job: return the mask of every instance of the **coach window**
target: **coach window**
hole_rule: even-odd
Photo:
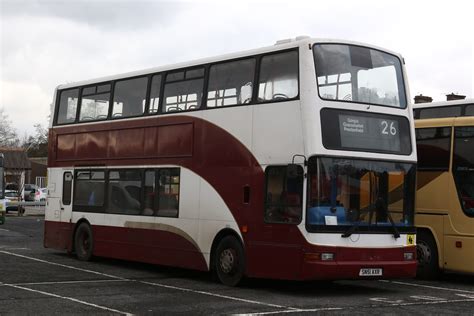
[[[465,115],[468,116],[474,116],[474,105],[467,105],[465,109]]]
[[[451,117],[457,117],[461,116],[461,106],[450,106],[446,107],[437,107],[422,109],[420,109],[420,119],[438,118]]]
[[[113,170],[108,172],[108,194],[107,213],[137,215],[141,215],[141,202],[140,204],[142,188],[141,179],[141,174],[140,170]]]
[[[144,113],[148,80],[148,77],[137,78],[118,81],[116,81],[113,96],[113,103],[112,118],[140,116]]]
[[[179,168],[171,168],[167,169],[158,169],[158,199],[157,203],[158,209],[156,215],[164,217],[178,217],[179,203],[180,172]]]
[[[151,89],[150,93],[149,108],[148,112],[151,113],[157,113],[158,111],[159,104],[160,98],[161,85],[162,77],[161,75],[154,75],[152,78]]]
[[[210,68],[208,92],[207,107],[218,107],[250,103],[252,98],[253,82],[256,62],[254,58],[237,61],[214,65]]]
[[[170,112],[194,110],[199,109],[201,105],[203,93],[204,75],[204,67],[193,69],[184,71],[169,73],[166,77],[164,92],[163,112]]]
[[[473,157],[474,149],[474,127],[470,126],[468,127],[456,127],[455,130],[454,151],[453,166],[452,170],[461,205],[466,215],[474,218],[474,155]]]
[[[264,56],[261,61],[259,81],[258,101],[261,102],[277,101],[295,98],[298,96],[298,51],[291,51],[288,52]]]
[[[103,120],[107,118],[108,114],[109,105],[110,97],[110,84],[104,84],[95,86],[83,88],[81,98],[81,102],[80,115],[79,120],[82,121]]]
[[[303,169],[299,166],[297,175],[291,176],[287,176],[287,167],[285,166],[266,167],[266,186],[265,209],[265,220],[266,222],[295,224],[301,222],[302,206],[303,180]]]
[[[75,122],[76,117],[77,113],[77,109],[79,89],[72,89],[70,90],[66,90],[60,91],[60,98],[59,107],[57,115],[57,124],[67,124]]]
[[[74,191],[74,210],[83,211],[92,211],[90,212],[98,211],[102,212],[102,208],[104,204],[105,182],[104,171],[96,171],[88,170],[86,171],[77,171],[76,173]]]
[[[416,135],[418,159],[418,164],[417,166],[418,170],[435,170],[446,171],[449,169],[451,136],[451,127],[440,127],[438,128],[422,128],[416,129]]]

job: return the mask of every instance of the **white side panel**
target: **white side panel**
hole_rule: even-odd
[[[50,221],[60,221],[61,204],[62,190],[62,175],[64,169],[60,168],[48,168],[48,196],[45,208],[45,220]]]
[[[298,154],[305,155],[302,131],[300,103],[297,99],[296,101],[283,102],[264,104],[258,104],[253,106],[253,145],[252,152],[257,159],[262,165],[271,164],[285,164],[291,162],[293,155]]]
[[[200,200],[199,191],[200,181],[201,181],[199,176],[190,170],[185,168],[180,168],[180,186],[179,199],[179,218],[184,219],[188,219],[197,220],[199,217],[199,204]]]
[[[213,241],[217,233],[223,229],[230,228],[237,232],[242,239],[239,228],[232,214],[222,198],[208,182],[201,178],[201,187],[200,185],[201,198],[199,206],[200,211],[199,232],[199,238],[198,243],[200,246],[207,263],[210,264],[210,253]]]
[[[225,130],[240,141],[241,143],[245,145],[248,150],[251,150],[252,146],[252,129],[253,113],[252,113],[254,105],[242,105],[244,106],[222,107],[218,109],[209,110],[203,112],[203,119],[204,119],[218,126],[225,126]]]

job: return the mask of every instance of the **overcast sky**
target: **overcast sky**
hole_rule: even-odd
[[[431,1],[342,1],[223,1],[210,2],[184,1],[66,0],[0,0],[0,108],[4,108],[20,136],[33,132],[33,124],[40,123],[46,126],[55,87],[60,84],[131,71],[271,45],[277,40],[302,35],[321,38],[338,38],[370,43],[401,53],[405,57],[412,97],[420,93],[431,96],[437,101],[445,100],[445,94],[453,92],[474,97],[474,45],[472,9],[468,1],[445,1],[441,4]]]

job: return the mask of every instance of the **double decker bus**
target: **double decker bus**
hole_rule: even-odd
[[[474,99],[420,104],[414,106],[416,133],[418,152],[417,190],[415,224],[418,228],[417,241],[419,268],[419,275],[426,278],[435,278],[440,271],[449,271],[467,273],[474,273],[474,116]]]
[[[49,195],[46,209],[44,247],[74,251],[81,261],[100,256],[210,271],[224,284],[236,285],[243,276],[296,280],[412,277],[416,274],[414,208],[416,153],[412,110],[407,101],[409,95],[402,56],[380,48],[354,42],[299,38],[278,42],[273,46],[223,56],[59,86],[55,92],[54,111],[49,137]]]

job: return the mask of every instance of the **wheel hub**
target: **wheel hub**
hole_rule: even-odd
[[[428,264],[430,261],[431,263],[431,258],[432,256],[430,247],[428,245],[421,241],[418,241],[417,248],[417,255],[418,263],[421,265]]]
[[[221,253],[219,262],[221,270],[225,273],[228,274],[232,272],[234,268],[235,264],[235,254],[233,250],[231,249],[226,249]]]

